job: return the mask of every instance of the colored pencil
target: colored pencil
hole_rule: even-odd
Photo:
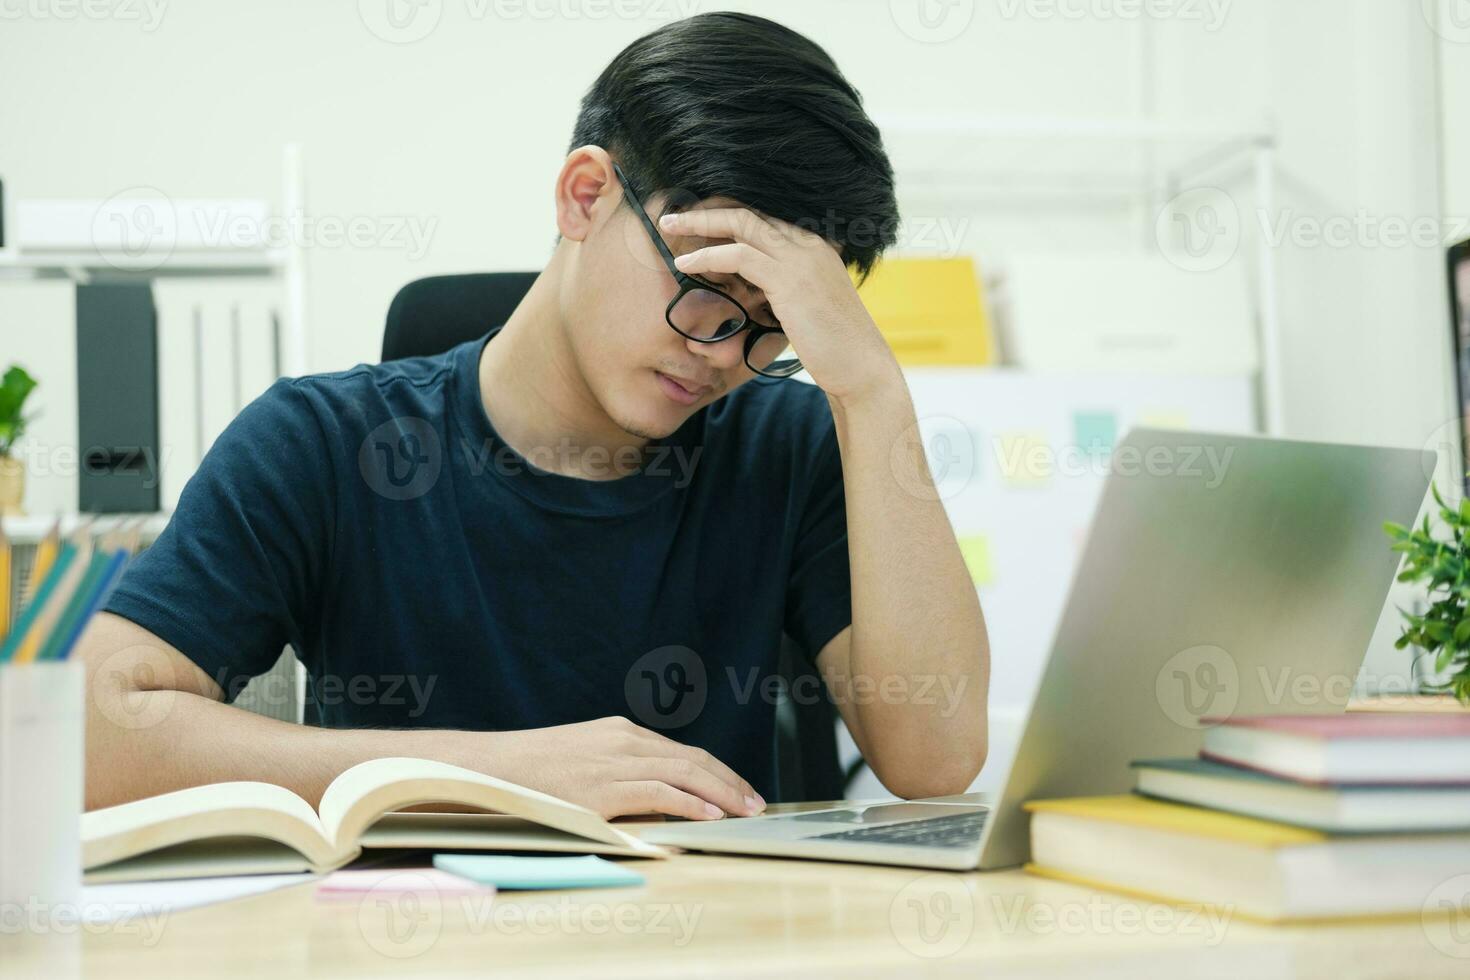
[[[37,657],[37,661],[66,660],[83,631],[119,579],[129,557],[126,550],[118,549],[111,552],[95,552],[86,576],[51,635]]]
[[[14,662],[18,664],[28,663],[34,660],[44,642],[50,635],[82,581],[91,563],[92,547],[90,536],[80,533],[67,543],[74,551],[74,558],[67,568],[59,570],[56,586],[43,604],[36,600],[41,609],[14,654]]]
[[[34,602],[38,590],[57,557],[61,543],[59,517],[52,528],[38,544],[26,585],[22,606],[27,606]]]
[[[10,625],[10,606],[12,575],[12,557],[10,545],[2,527],[0,527],[0,642],[8,633]]]
[[[76,548],[69,543],[62,545],[48,574],[39,582],[34,591],[34,596],[21,613],[14,627],[0,646],[0,664],[12,659],[40,616],[42,608],[48,601],[76,555]]]

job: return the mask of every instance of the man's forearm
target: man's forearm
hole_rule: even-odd
[[[867,759],[888,787],[899,793],[910,779],[920,791],[939,785],[946,790],[973,777],[985,760],[989,656],[985,625],[974,586],[931,478],[911,399],[895,364],[892,379],[846,401],[831,400],[842,459],[849,540],[853,621],[845,673],[875,691],[844,712]],[[894,678],[888,690],[899,696],[883,696],[884,678]]]
[[[99,691],[90,706],[87,731],[86,807],[93,809],[201,784],[238,780],[266,781],[287,787],[315,806],[328,785],[341,771],[369,759],[399,755],[438,759],[459,764],[464,746],[455,743],[471,733],[428,730],[329,730],[271,719],[196,694],[162,691],[107,695]],[[134,727],[118,722],[118,716],[142,721]]]
[[[410,755],[454,761],[466,753],[462,733],[441,731],[325,730],[271,719],[222,703],[218,687],[186,658],[129,621],[103,613],[88,629],[81,645],[88,672],[86,805],[89,810],[196,785],[231,780],[260,780],[285,786],[315,805],[328,784],[340,772],[360,762],[388,755]]]

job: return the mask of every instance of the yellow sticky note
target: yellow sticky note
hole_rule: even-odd
[[[1147,412],[1140,416],[1138,424],[1142,427],[1147,428],[1177,430],[1188,429],[1188,415],[1181,411],[1165,411]]]
[[[1053,475],[1054,461],[1045,433],[1022,431],[1001,434],[997,437],[996,446],[999,468],[1005,480],[1016,485],[1035,485],[1045,482]]]
[[[882,259],[858,289],[862,301],[902,365],[985,365],[994,361],[992,332],[986,308],[981,279],[970,257],[944,258],[911,257]]]
[[[988,585],[994,581],[994,571],[988,537],[982,534],[972,534],[958,537],[961,552],[972,579],[978,585]]]

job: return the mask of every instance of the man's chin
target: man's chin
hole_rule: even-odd
[[[627,392],[628,397],[620,401],[615,410],[609,410],[608,415],[619,427],[633,437],[653,441],[665,440],[674,433],[703,405],[703,401],[694,405],[686,406],[678,404],[661,394],[653,398],[641,397],[644,392]]]
[[[682,424],[682,419],[677,421],[657,420],[650,418],[637,418],[630,417],[616,420],[619,427],[633,437],[654,442],[664,440],[674,433]]]

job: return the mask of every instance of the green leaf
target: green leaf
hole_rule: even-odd
[[[1435,673],[1442,673],[1447,669],[1458,651],[1451,647],[1445,647],[1440,650],[1435,662]]]
[[[21,367],[13,364],[0,379],[0,455],[8,454],[13,444],[24,433],[27,418],[23,413],[24,403],[38,383]]]
[[[0,379],[0,418],[11,418],[18,417],[22,404],[38,384],[24,369],[17,365],[12,365]]]
[[[1429,621],[1424,624],[1423,631],[1426,635],[1430,637],[1439,643],[1445,643],[1449,641],[1451,636],[1451,630],[1447,623],[1439,621]]]
[[[1455,627],[1453,634],[1453,640],[1457,647],[1463,648],[1470,643],[1470,618],[1460,620],[1462,621]]]

